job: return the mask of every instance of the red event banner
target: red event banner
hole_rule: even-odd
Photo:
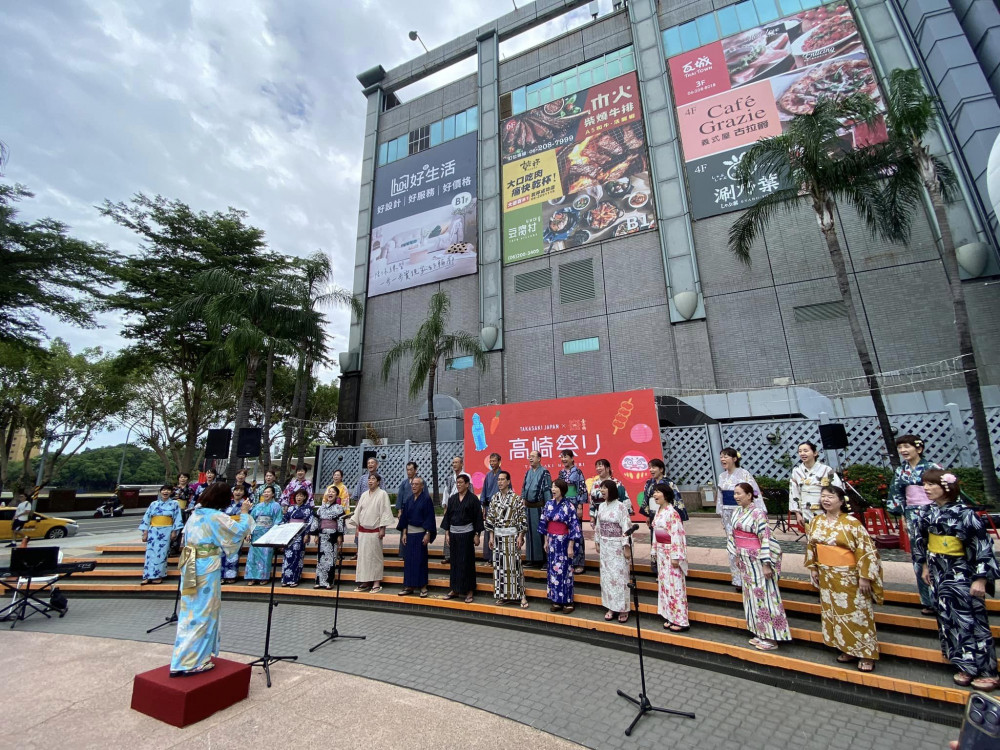
[[[468,408],[464,412],[464,455],[466,471],[472,476],[475,492],[480,493],[489,464],[489,455],[494,452],[501,456],[502,467],[511,474],[513,490],[519,493],[528,467],[528,454],[535,450],[540,452],[543,464],[556,479],[562,466],[559,456],[562,450],[571,449],[588,482],[596,476],[595,461],[602,458],[611,462],[614,475],[623,483],[635,505],[648,477],[648,461],[654,458],[662,458],[657,412],[652,389]]]

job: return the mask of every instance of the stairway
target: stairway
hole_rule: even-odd
[[[781,590],[794,641],[773,652],[761,652],[748,645],[741,594],[730,585],[728,571],[690,569],[687,581],[692,630],[682,635],[665,631],[656,612],[656,582],[648,564],[637,564],[644,638],[650,655],[842,701],[915,717],[950,723],[958,722],[969,691],[952,683],[953,667],[940,655],[935,618],[922,616],[917,593],[887,590],[884,605],[875,608],[882,657],[872,673],[860,673],[853,664],[841,665],[835,661],[836,653],[821,642],[819,596],[807,581],[788,577],[781,579]],[[526,590],[531,606],[523,610],[516,604],[494,605],[491,568],[479,564],[476,602],[440,599],[448,589],[448,566],[440,562],[441,549],[431,549],[429,597],[398,596],[402,583],[402,562],[394,548],[387,545],[384,590],[378,594],[353,592],[355,560],[345,560],[341,596],[344,606],[413,611],[428,615],[467,620],[546,633],[618,648],[635,649],[635,620],[606,622],[601,604],[598,562],[590,560],[585,573],[575,577],[576,610],[571,614],[551,613],[545,595],[545,571],[525,569]],[[142,545],[99,546],[96,570],[75,575],[59,585],[68,596],[134,596],[172,598],[177,581],[176,558],[171,558],[169,578],[159,585],[140,586],[144,549]],[[335,592],[314,589],[316,555],[308,555],[299,588],[276,588],[276,595],[286,602],[331,603]],[[266,599],[268,586],[247,586],[241,581],[223,586],[223,598]],[[990,612],[1000,612],[1000,601],[988,600]],[[992,626],[993,635],[1000,638],[1000,626]],[[344,554],[355,553],[348,544]]]

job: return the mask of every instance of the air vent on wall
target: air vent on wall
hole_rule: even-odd
[[[501,94],[500,101],[500,117],[501,121],[506,119],[512,116],[512,93]]]
[[[544,268],[515,275],[514,280],[515,293],[521,293],[539,290],[552,287],[552,273],[551,268]]]
[[[841,300],[814,304],[794,307],[793,310],[796,322],[813,322],[830,320],[847,317],[847,312],[845,303]]]
[[[595,298],[595,291],[593,265],[593,258],[588,258],[559,265],[559,281],[560,303],[565,304],[587,300]]]

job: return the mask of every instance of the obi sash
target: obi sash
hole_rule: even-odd
[[[407,534],[421,534],[425,533],[425,529],[422,527],[412,525],[408,525],[406,530]]]
[[[739,530],[733,530],[735,546],[740,549],[755,550],[761,549],[760,541],[756,534]]]
[[[357,531],[360,533],[377,533],[381,530],[378,528],[371,528],[365,527],[359,524],[357,526]]]
[[[578,495],[577,488],[575,484],[570,484],[568,487],[566,497],[569,499],[575,499]]]
[[[921,485],[907,485],[905,490],[906,500],[906,505],[909,507],[930,505],[932,502]]]
[[[494,535],[499,538],[503,538],[512,537],[517,535],[519,530],[515,527],[498,527],[493,530]]]
[[[852,567],[856,566],[857,562],[855,554],[851,551],[843,547],[837,545],[817,544],[816,548],[818,564],[828,567]]]
[[[736,506],[737,504],[733,490],[721,490],[722,501],[724,506]]]
[[[960,539],[954,536],[940,535],[930,533],[928,539],[928,552],[950,556],[963,556],[965,552],[964,544]]]
[[[320,519],[320,526],[321,530],[326,531],[336,531],[339,529],[339,525],[337,519]]]
[[[557,536],[566,535],[570,532],[567,524],[562,521],[548,521],[547,530],[547,534]]]
[[[181,595],[190,596],[198,592],[196,562],[198,558],[216,557],[220,555],[221,549],[215,545],[207,544],[200,545],[187,545],[182,548],[179,563],[179,567],[181,574]]]
[[[655,539],[658,544],[670,544],[672,540],[670,533],[667,529],[659,528],[654,528]]]
[[[451,534],[462,534],[473,533],[474,529],[473,524],[464,524],[460,525],[452,525],[449,530]]]
[[[800,490],[801,499],[804,506],[810,510],[818,510],[821,508],[820,501],[821,487],[817,485],[803,485]]]
[[[150,525],[153,527],[168,527],[173,526],[174,522],[173,518],[170,516],[160,515],[156,515],[151,517]]]
[[[241,520],[241,515],[239,514],[235,514],[237,515],[229,515],[229,516],[232,520],[237,522]]]
[[[262,516],[255,520],[257,526],[265,528],[272,526],[273,522],[272,518],[268,516]]]
[[[303,524],[306,522],[305,519],[295,518],[291,518],[288,523],[299,524]]]

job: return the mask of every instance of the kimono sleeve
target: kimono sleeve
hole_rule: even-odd
[[[818,569],[818,563],[816,547],[816,542],[814,536],[814,531],[821,516],[814,516],[810,521],[807,528],[807,542],[805,552],[804,567],[811,569]]]
[[[850,549],[854,552],[857,562],[857,570],[859,578],[868,579],[871,583],[873,598],[877,603],[881,603],[883,599],[882,584],[882,569],[880,557],[872,539],[865,528],[860,522],[854,520],[845,524],[844,530]]]
[[[547,535],[547,530],[548,522],[552,517],[554,513],[554,505],[551,499],[547,501],[540,514],[539,522],[537,528],[537,532],[543,536]]]
[[[526,510],[522,502],[514,502],[514,525],[520,533],[525,534],[528,530],[528,522]]]
[[[146,532],[150,527],[151,519],[154,514],[152,509],[157,505],[157,501],[155,501],[149,506],[148,506],[144,514],[141,522],[138,528],[141,531]]]
[[[669,516],[667,526],[671,538],[670,555],[670,560],[686,560],[686,534],[684,526],[679,514],[675,512]]]
[[[799,502],[801,498],[801,490],[798,475],[797,466],[791,473],[789,481],[789,510],[792,512],[799,512]]]
[[[437,536],[436,519],[434,511],[434,505],[429,495],[425,493],[421,497],[414,500],[410,505],[415,514],[412,519],[418,525],[422,527],[429,536],[429,543],[433,542]]]
[[[473,518],[472,520],[474,534],[481,534],[484,530],[484,522],[482,508],[482,504],[479,498],[470,492],[469,494],[473,502],[472,511]]]
[[[754,531],[760,542],[761,546],[759,554],[759,558],[760,562],[770,564],[773,568],[774,562],[771,548],[773,543],[766,513],[755,508],[751,512],[750,520]]]
[[[222,548],[227,556],[232,556],[237,553],[243,540],[253,529],[255,524],[248,514],[241,514],[239,521],[235,521],[227,515],[220,513],[214,516],[213,533],[215,543]]]
[[[383,490],[379,490],[378,495],[378,499],[380,515],[378,527],[388,527],[392,526],[395,519],[392,513],[392,507],[387,493]]]
[[[484,520],[484,528],[493,531],[496,527],[497,514],[496,507],[497,503],[490,502],[487,507],[487,510],[483,520]]]
[[[449,531],[451,526],[450,511],[453,499],[457,499],[457,495],[451,495],[445,503],[442,519],[440,524],[440,528],[445,531]]]
[[[543,499],[547,502],[552,500],[552,481],[551,474],[547,469],[543,469],[540,481],[540,489]]]
[[[904,505],[904,492],[902,478],[903,467],[901,466],[896,468],[893,479],[889,489],[889,493],[886,502],[886,511],[893,515],[901,515]]]
[[[963,508],[961,522],[961,527],[965,537],[964,542],[973,567],[972,578],[984,578],[988,581],[994,581],[1000,578],[1000,570],[994,552],[992,541],[981,518],[970,508]]]
[[[175,500],[170,500],[171,509],[171,513],[174,523],[171,531],[178,532],[183,529],[184,524],[183,515],[179,503]]]
[[[630,517],[635,511],[635,509],[624,485],[618,482],[619,497],[620,501],[626,506]]]
[[[910,537],[911,553],[912,559],[914,563],[924,565],[927,561],[927,534],[928,532],[927,513],[921,513],[913,515],[911,522],[913,533]]]
[[[568,539],[578,542],[583,539],[582,528],[579,520],[575,511],[567,514],[567,525],[569,529]]]

